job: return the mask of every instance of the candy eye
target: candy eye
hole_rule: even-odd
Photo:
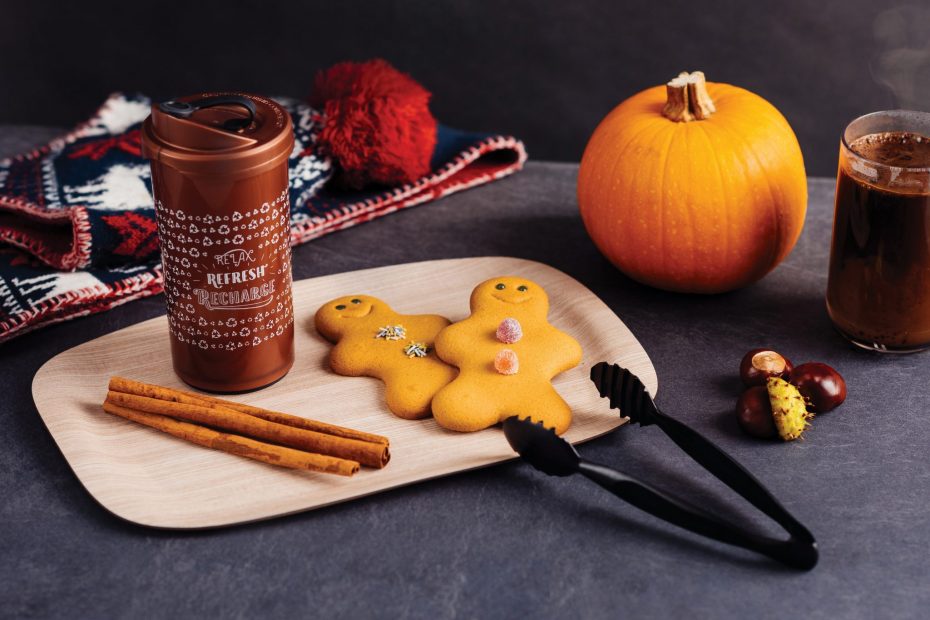
[[[359,304],[362,303],[361,300],[356,298],[351,300],[351,303],[355,304]]]
[[[501,283],[499,283],[494,287],[498,290],[503,290],[506,288],[505,284]]]
[[[524,285],[522,285],[518,287],[517,290],[521,292],[524,292],[528,290],[528,287]]]
[[[340,311],[345,309],[347,307],[343,304],[340,304],[335,306],[335,309]]]

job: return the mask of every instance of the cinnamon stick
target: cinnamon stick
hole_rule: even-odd
[[[110,379],[109,390],[114,391],[191,404],[198,404],[194,401],[219,405],[272,422],[321,433],[368,442],[389,445],[389,441],[386,437],[305,418],[290,414],[273,411],[207,395],[145,383],[121,377],[115,376]]]
[[[204,400],[259,418],[272,422],[292,426],[306,430],[332,435],[339,437],[389,446],[389,439],[383,436],[338,426],[290,414],[265,409],[246,404],[226,400],[211,396],[207,396]]]
[[[387,445],[356,440],[302,429],[266,420],[222,406],[187,401],[194,400],[187,396],[173,401],[110,390],[107,395],[106,402],[129,409],[167,416],[235,432],[239,434],[310,452],[319,453],[350,460],[375,468],[381,468],[386,465],[390,457]]]
[[[195,444],[270,464],[289,468],[351,476],[359,470],[359,463],[352,461],[265,443],[248,438],[216,431],[212,429],[171,418],[166,416],[143,412],[120,406],[108,401],[103,404],[103,409],[109,413],[158,430]]]

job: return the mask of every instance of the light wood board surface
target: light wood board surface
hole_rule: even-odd
[[[615,314],[588,289],[564,273],[537,262],[505,257],[483,257],[423,262],[358,271],[294,282],[296,361],[288,376],[271,387],[231,399],[388,436],[391,442],[392,461],[383,470],[364,469],[351,478],[284,469],[196,446],[102,412],[109,376],[116,375],[172,387],[185,388],[172,371],[166,318],[152,319],[87,342],[54,357],[37,372],[33,382],[33,396],[40,415],[81,483],[99,503],[117,516],[142,525],[166,528],[207,528],[246,522],[317,508],[409,484],[516,458],[498,427],[467,435],[445,430],[431,419],[414,421],[395,418],[383,404],[383,385],[376,379],[339,377],[328,369],[327,356],[331,346],[313,328],[313,315],[324,302],[346,294],[369,294],[383,299],[403,314],[438,313],[456,321],[469,315],[468,300],[474,285],[494,276],[520,275],[545,287],[551,300],[550,322],[575,337],[585,350],[582,364],[554,379],[554,385],[572,407],[575,419],[565,438],[575,443],[602,435],[623,423],[617,412],[609,409],[587,377],[591,366],[600,361],[618,362],[639,376],[654,396],[658,387],[655,370],[639,342]]]

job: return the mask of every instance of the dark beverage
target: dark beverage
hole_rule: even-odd
[[[827,295],[828,312],[835,325],[856,344],[871,349],[897,351],[919,350],[930,344],[930,182],[930,138],[907,131],[884,131],[867,134],[845,143],[841,151],[836,191],[834,228]]]

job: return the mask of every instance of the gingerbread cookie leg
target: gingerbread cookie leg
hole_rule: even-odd
[[[385,400],[390,411],[399,417],[407,419],[419,419],[429,417],[431,413],[431,403],[436,393],[453,379],[455,375],[454,369],[436,360],[438,367],[413,373],[408,370],[389,370],[379,377],[385,384]],[[416,363],[429,363],[418,359]]]
[[[432,407],[434,417],[441,426],[454,431],[467,432],[478,431],[496,424],[501,418],[501,406],[483,389],[479,381],[467,375],[463,378],[457,379],[439,391],[433,398]]]
[[[557,434],[561,435],[567,430],[571,423],[572,419],[571,409],[567,402],[562,398],[551,384],[547,383],[536,388],[533,409],[525,407],[515,408],[510,412],[504,412],[499,421],[515,415],[521,419],[526,418],[554,429]]]

